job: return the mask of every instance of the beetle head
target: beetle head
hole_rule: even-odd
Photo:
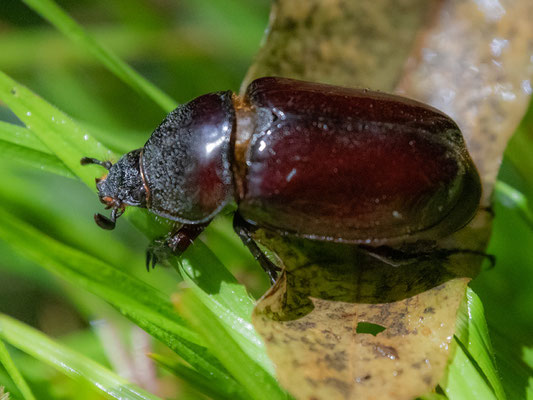
[[[117,163],[113,164],[109,161],[101,161],[91,158],[84,157],[81,161],[81,165],[96,164],[102,166],[110,171],[104,178],[96,178],[96,186],[98,190],[100,201],[106,205],[106,209],[112,209],[110,219],[100,214],[95,214],[94,218],[97,224],[104,229],[114,229],[117,218],[123,214],[126,205],[142,207],[146,207],[146,191],[140,170],[140,159],[141,149],[137,149],[124,155]]]

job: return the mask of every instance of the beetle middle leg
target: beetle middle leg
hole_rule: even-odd
[[[166,237],[155,239],[149,246],[146,253],[146,267],[149,272],[150,266],[154,269],[156,264],[169,258],[173,255],[180,256],[194,241],[203,231],[206,228],[210,221],[208,223],[200,224],[185,224],[176,229],[172,230]]]
[[[236,233],[255,258],[259,263],[263,269],[269,276],[272,285],[277,281],[278,273],[281,269],[272,262],[268,258],[261,250],[252,237],[252,228],[242,217],[238,212],[235,212],[233,220],[233,227]]]

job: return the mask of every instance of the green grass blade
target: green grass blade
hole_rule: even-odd
[[[40,140],[34,132],[27,128],[9,123],[0,121],[0,144],[2,152],[8,157],[19,160],[33,167],[52,173],[71,178],[77,178],[53,152]],[[135,148],[133,145],[128,145],[128,138],[119,141],[115,138],[113,144],[116,149],[120,142],[120,152],[125,153],[129,149]],[[98,135],[96,137],[109,141],[112,136],[100,128],[92,127],[88,129]],[[81,126],[88,126],[84,124]]]
[[[287,395],[279,386],[275,379],[267,372],[253,359],[249,357],[239,344],[228,332],[224,324],[219,321],[218,316],[213,314],[202,302],[197,296],[195,291],[187,290],[177,298],[177,307],[203,337],[212,352],[243,387],[247,391],[248,398],[256,400],[266,400],[287,399]]]
[[[479,372],[472,362],[471,358],[467,355],[462,346],[457,345],[453,360],[448,369],[447,383],[441,386],[450,400],[478,399],[489,400],[496,400],[498,399],[490,386]],[[458,345],[461,342],[455,341]]]
[[[531,156],[531,150],[533,147],[533,137],[531,134],[531,130],[533,126],[533,100],[531,100],[527,111],[515,133],[509,142],[505,151],[505,155],[511,162],[519,172],[522,178],[526,183],[529,188],[533,187],[533,175],[531,172],[533,169],[533,159]]]
[[[35,134],[28,129],[24,127],[1,121],[0,122],[0,140],[6,141],[20,146],[29,148],[43,153],[52,154],[48,148],[37,138]]]
[[[498,364],[498,371],[501,376],[508,399],[514,400],[527,398],[529,400],[533,400],[533,359],[527,360],[528,347],[522,341],[518,341],[510,335],[511,325],[500,325],[498,326],[490,326],[491,330],[491,341],[495,349],[495,353]],[[531,392],[529,397],[525,394]]]
[[[11,143],[0,139],[0,152],[3,157],[14,160],[18,160],[29,166],[48,172],[69,178],[76,179],[75,175],[56,157],[52,155],[26,147]]]
[[[149,357],[153,359],[156,363],[170,372],[184,380],[200,392],[213,399],[218,400],[218,399],[223,400],[246,399],[241,387],[233,381],[223,381],[214,379],[210,379],[200,374],[194,370],[177,361],[159,354],[150,354]]]
[[[471,288],[467,288],[466,300],[463,304],[458,314],[455,338],[460,341],[465,351],[472,360],[474,360],[493,390],[498,400],[505,400],[506,396],[496,367],[496,363],[487,325],[484,314],[484,309],[480,299]]]
[[[0,140],[2,140],[48,154],[53,155],[53,153],[37,136],[33,131],[25,127],[2,121],[0,121]],[[131,132],[123,132],[119,135],[113,135],[116,131],[111,132],[96,126],[85,123],[79,124],[94,135],[98,139],[112,142],[111,146],[107,146],[116,149],[118,154],[122,154],[135,147],[136,143],[129,137]]]
[[[185,281],[189,282],[197,297],[210,311],[214,315],[218,316],[220,322],[224,324],[229,335],[233,337],[247,355],[258,362],[270,374],[274,373],[272,364],[266,353],[266,350],[262,341],[255,331],[250,321],[254,303],[243,285],[239,284],[233,275],[227,270],[207,247],[201,241],[196,241],[182,257],[180,261],[175,263]]]
[[[225,308],[230,309],[238,317],[246,321],[250,321],[254,305],[254,301],[248,293],[245,287],[239,283],[236,279],[221,263],[205,244],[200,241],[196,244],[192,245],[180,260],[180,271],[185,279],[198,286],[204,293],[209,295],[211,299],[215,301]]]
[[[500,181],[497,181],[494,188],[494,194],[502,204],[509,208],[517,208],[527,224],[533,229],[533,212],[529,206],[527,198],[520,192],[504,182]]]
[[[51,152],[61,159],[64,164],[85,183],[90,187],[94,187],[94,178],[103,172],[91,166],[80,166],[80,159],[85,156],[95,157],[101,159],[117,159],[116,155],[107,149],[90,135],[87,131],[78,126],[72,119],[45,101],[25,87],[19,84],[0,71],[0,100],[4,101],[11,110],[26,125]]]
[[[24,379],[12,360],[6,347],[0,338],[0,364],[2,364],[11,377],[14,383],[15,383],[25,399],[28,400],[34,400],[35,398],[31,390]],[[0,327],[0,333],[1,331],[1,325]]]
[[[177,104],[175,101],[143,77],[109,50],[102,46],[54,2],[51,0],[23,0],[27,5],[46,19],[76,44],[94,56],[116,76],[139,92],[149,97],[165,111],[169,112],[175,108]]]
[[[63,176],[75,179],[75,175],[66,167],[64,163],[51,153],[51,152],[37,137],[31,130],[20,126],[0,121],[0,152],[7,158],[18,160],[32,167]]]
[[[483,309],[482,303],[472,289],[468,288],[465,299],[458,313],[455,337],[455,351],[453,359],[448,368],[447,375],[440,385],[450,400],[457,400],[466,398],[504,400],[506,396],[498,374]]]
[[[0,336],[6,341],[15,347],[66,374],[74,379],[86,382],[92,385],[94,389],[102,393],[108,398],[132,400],[156,400],[160,398],[149,393],[124,379],[92,360],[50,339],[40,332],[4,314],[0,314]]]
[[[127,317],[153,336],[167,345],[201,373],[212,375],[221,379],[228,379],[227,374],[205,348],[201,346],[204,342],[196,333],[186,326],[164,295],[152,287],[124,272],[112,267],[104,262],[54,240],[0,208],[0,239],[4,240],[22,255],[36,262],[79,288],[83,288],[107,301]]]

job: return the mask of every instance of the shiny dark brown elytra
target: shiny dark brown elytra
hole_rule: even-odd
[[[227,91],[203,95],[171,112],[153,133],[143,148],[127,153],[115,165],[90,158],[82,158],[82,164],[98,164],[109,170],[109,174],[97,182],[100,199],[112,211],[110,219],[97,213],[95,220],[103,229],[113,229],[116,221],[127,205],[147,207],[151,212],[184,224],[150,249],[147,264],[156,262],[159,254],[183,252],[218,213],[233,200],[238,206],[234,221],[235,230],[274,281],[278,270],[264,255],[251,238],[252,230],[263,227],[283,235],[292,235],[313,240],[351,243],[362,246],[371,253],[373,248],[397,249],[407,244],[431,242],[451,234],[467,224],[476,212],[481,194],[480,178],[466,149],[460,130],[450,118],[438,110],[416,101],[384,93],[269,77],[253,81],[242,98]]]

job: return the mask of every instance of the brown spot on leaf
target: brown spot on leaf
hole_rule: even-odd
[[[355,378],[355,382],[358,383],[362,383],[371,379],[371,375],[369,374],[362,376],[359,377],[359,376]]]
[[[349,359],[346,353],[343,349],[342,351],[334,352],[330,354],[326,354],[325,359],[326,363],[328,367],[337,371],[341,371],[347,368]]]
[[[387,346],[379,344],[378,344],[374,346],[374,352],[379,356],[386,357],[392,360],[400,359],[399,358],[398,353],[396,349],[395,348],[391,346]]]

